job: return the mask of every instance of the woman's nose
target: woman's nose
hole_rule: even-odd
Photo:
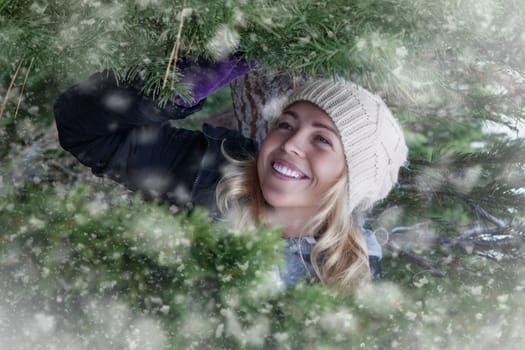
[[[300,133],[296,132],[292,134],[289,137],[283,141],[282,148],[288,153],[292,153],[298,155],[299,157],[303,157],[305,153],[305,144],[304,138]]]

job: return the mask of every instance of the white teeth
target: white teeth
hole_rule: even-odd
[[[288,177],[297,178],[297,179],[302,177],[303,176],[299,173],[293,170],[278,164],[274,163],[272,167],[279,173]]]

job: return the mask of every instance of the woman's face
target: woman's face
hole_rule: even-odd
[[[257,160],[257,169],[262,193],[267,203],[276,209],[298,209],[306,215],[312,215],[319,206],[321,197],[337,180],[345,169],[345,162],[343,150],[339,135],[330,117],[321,109],[309,102],[299,101],[287,107],[263,142]]]

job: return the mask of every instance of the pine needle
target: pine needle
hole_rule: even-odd
[[[175,74],[176,68],[176,61],[177,61],[181,38],[184,21],[184,15],[185,3],[184,1],[182,10],[181,10],[179,27],[175,42],[171,52],[166,71],[163,82],[163,88],[165,88],[167,83],[168,78],[170,71],[170,67],[173,61],[173,71]],[[175,76],[171,81],[171,88],[174,89]]]
[[[34,57],[33,57],[26,72],[21,90],[17,105],[14,116],[14,119],[16,119],[21,103],[24,91],[28,77],[34,61]]]
[[[23,59],[21,59],[13,76],[11,80],[5,96],[4,100],[0,109],[0,118],[2,118],[4,112],[7,105],[7,100],[8,102],[9,95],[13,87],[15,81],[18,75],[18,74],[23,62]]]

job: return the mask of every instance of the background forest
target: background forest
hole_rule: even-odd
[[[524,126],[525,100],[525,9],[520,0],[328,0],[241,0],[219,1],[191,0],[64,0],[0,0],[0,349],[198,349],[233,348],[310,349],[387,348],[416,349],[522,349],[525,345],[525,271],[524,262],[525,156]],[[384,279],[346,298],[322,286],[302,286],[286,291],[278,290],[272,277],[282,243],[278,232],[270,230],[234,234],[219,225],[211,225],[203,211],[174,216],[175,208],[147,202],[108,180],[95,178],[58,144],[53,118],[53,102],[64,89],[98,71],[111,68],[124,80],[139,77],[144,80],[146,93],[156,95],[159,106],[179,94],[191,99],[176,64],[179,57],[203,56],[216,61],[233,53],[242,53],[259,67],[246,79],[270,82],[275,76],[290,82],[308,76],[344,75],[382,96],[403,124],[410,150],[410,164],[402,170],[399,187],[369,215],[366,225],[375,231],[384,248]],[[235,98],[248,80],[242,80],[224,88],[209,97],[203,110],[180,125],[197,129],[203,120],[240,127],[245,133],[259,138],[259,130],[247,130]],[[275,101],[270,97],[256,106],[263,111]],[[267,97],[275,93],[269,85]]]

